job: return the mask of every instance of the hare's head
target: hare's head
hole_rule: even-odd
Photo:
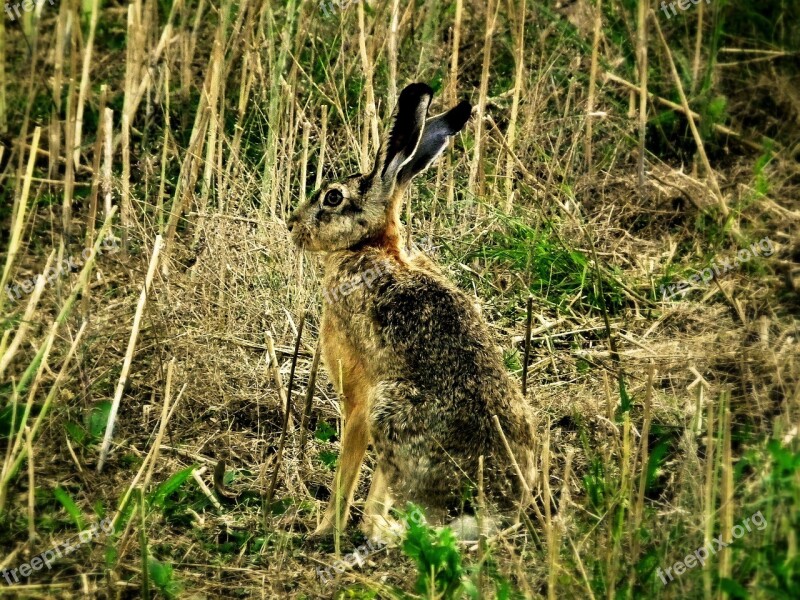
[[[471,105],[465,101],[444,113],[426,120],[427,113],[433,92],[427,84],[415,83],[408,86],[401,92],[392,122],[382,143],[371,172],[367,174],[356,174],[341,180],[326,183],[293,212],[287,224],[296,245],[311,251],[334,251],[369,245],[381,245],[397,242],[398,212],[402,194],[414,176],[428,168],[434,160],[447,146],[448,138],[461,130],[471,115]]]

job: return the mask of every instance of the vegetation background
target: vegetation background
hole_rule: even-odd
[[[683,2],[674,9],[647,0],[99,0],[9,4],[0,22],[0,569],[12,584],[21,566],[100,521],[113,518],[114,527],[11,586],[0,578],[0,595],[21,598],[800,598],[800,13],[796,0]],[[475,106],[473,120],[427,175],[413,185],[403,215],[409,246],[430,254],[481,305],[540,422],[538,500],[525,527],[509,529],[477,546],[459,545],[446,534],[413,524],[402,547],[373,551],[362,564],[343,570],[339,561],[364,542],[353,524],[329,543],[307,541],[329,496],[342,421],[328,375],[315,367],[320,305],[319,266],[291,246],[283,223],[290,210],[325,178],[367,169],[400,88],[419,79],[437,90],[434,112],[466,96]],[[660,574],[717,536],[730,541],[737,525],[760,510],[766,523],[665,584]],[[666,300],[661,291],[766,239],[772,249]],[[373,466],[368,459],[356,500],[363,501]]]

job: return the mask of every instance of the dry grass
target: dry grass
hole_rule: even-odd
[[[1,593],[21,597],[169,597],[169,584],[181,585],[180,597],[330,597],[351,586],[350,597],[388,597],[413,592],[418,569],[399,549],[383,549],[325,586],[315,572],[338,560],[333,547],[306,541],[331,493],[331,461],[338,449],[339,407],[327,373],[320,371],[313,394],[305,453],[301,449],[302,414],[318,337],[320,271],[312,256],[299,256],[283,226],[290,209],[325,177],[346,175],[368,165],[399,85],[425,79],[438,89],[435,111],[466,95],[478,107],[476,117],[435,168],[413,186],[405,218],[411,243],[433,256],[459,285],[479,300],[515,375],[522,372],[528,294],[535,295],[526,388],[541,423],[540,472],[531,529],[518,528],[488,540],[488,550],[461,549],[486,597],[502,597],[491,582],[503,576],[520,597],[738,597],[729,579],[755,598],[781,597],[779,569],[797,587],[800,510],[798,311],[800,208],[798,66],[796,54],[719,31],[720,3],[683,16],[691,34],[639,3],[602,2],[602,15],[583,0],[554,9],[535,3],[333,3],[324,11],[317,3],[141,2],[125,5],[64,1],[0,23],[0,216],[4,223],[2,285],[17,285],[95,245],[94,262],[0,298],[4,326],[0,343],[0,569],[12,569],[77,534],[77,527],[113,515],[118,528],[54,563]],[[770,524],[664,587],[654,569],[667,567],[760,509]],[[676,282],[767,237],[775,250],[671,301],[661,299],[660,284]],[[278,453],[285,413],[267,349],[272,336],[282,386],[292,389],[293,425]],[[214,467],[225,459],[238,500],[223,503],[210,491]],[[163,499],[157,493],[173,475],[194,465],[196,475]],[[143,555],[175,569],[171,578],[143,577]],[[363,542],[353,527],[336,542],[344,555]],[[769,439],[794,457],[796,466],[782,472]],[[358,513],[372,473],[369,458],[356,496]],[[292,383],[289,378],[300,319],[307,312]],[[727,96],[725,119],[708,107],[710,98]],[[112,398],[121,401],[112,427],[106,427]],[[277,472],[274,503],[267,507],[264,495]],[[101,466],[101,441],[107,430],[110,454]],[[119,241],[119,251],[104,250],[108,235]],[[164,246],[150,264],[159,234]],[[27,427],[9,436],[10,423]],[[643,82],[635,65],[650,69]]]

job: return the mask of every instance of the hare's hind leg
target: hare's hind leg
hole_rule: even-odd
[[[361,528],[365,535],[372,540],[381,540],[385,541],[390,538],[402,528],[396,521],[388,516],[388,512],[392,505],[392,499],[389,492],[385,474],[379,464],[375,469],[371,486],[365,505]]]

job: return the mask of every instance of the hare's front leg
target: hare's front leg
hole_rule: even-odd
[[[358,407],[350,415],[349,420],[346,416],[339,464],[334,477],[332,495],[322,521],[313,534],[319,536],[331,533],[337,526],[337,507],[339,516],[338,526],[342,531],[346,525],[360,469],[369,440],[368,425],[365,408]]]
[[[366,395],[358,398],[348,397],[345,402],[345,420],[340,459],[334,478],[332,495],[322,521],[312,535],[320,536],[332,533],[337,526],[337,507],[339,516],[338,525],[342,531],[346,525],[361,466],[369,440],[369,433],[367,416]]]

